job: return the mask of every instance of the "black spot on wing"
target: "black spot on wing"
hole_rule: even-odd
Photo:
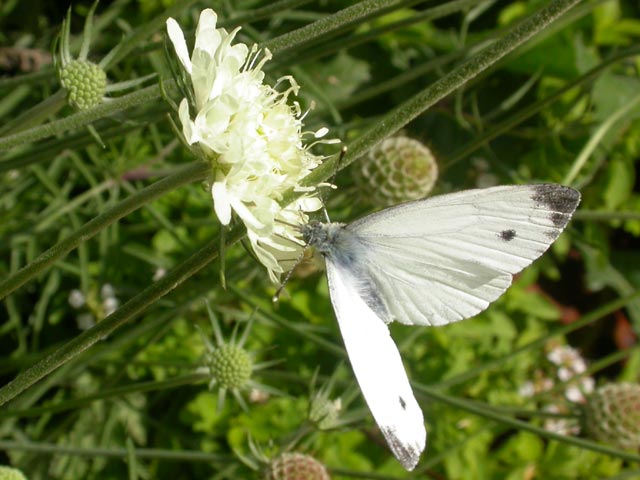
[[[399,397],[399,401],[401,406],[403,410],[406,410],[406,403],[402,397],[400,395]]]
[[[509,230],[504,230],[497,235],[504,241],[508,242],[512,240],[516,237],[516,231],[513,229],[507,229]]]
[[[555,184],[542,184],[533,186],[533,193],[531,197],[536,204],[544,207],[551,212],[549,217],[557,229],[563,229],[570,219],[580,200],[580,193],[572,188]]]
[[[414,445],[403,443],[398,437],[394,428],[385,426],[379,426],[390,448],[398,460],[406,470],[413,470],[418,462],[419,458],[421,452]]]

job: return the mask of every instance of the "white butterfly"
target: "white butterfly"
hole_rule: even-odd
[[[443,325],[473,316],[485,309],[511,285],[513,275],[544,253],[568,223],[580,200],[580,193],[571,188],[555,184],[521,185],[463,191],[398,205],[367,216],[350,224],[312,222],[301,228],[306,244],[316,247],[325,257],[330,295],[351,364],[365,399],[392,452],[408,471],[415,467],[426,444],[426,434],[422,412],[414,396],[397,349],[386,325],[394,320],[409,325]]]

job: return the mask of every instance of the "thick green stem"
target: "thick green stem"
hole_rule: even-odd
[[[156,100],[162,95],[159,85],[153,85],[130,94],[106,101],[95,107],[85,111],[81,111],[61,119],[11,135],[0,138],[0,150],[6,150],[25,143],[29,143],[62,134],[68,131],[81,128],[99,119],[133,107],[139,105]],[[174,88],[175,84],[172,80],[164,85],[166,91],[170,91]]]
[[[175,388],[182,386],[205,382],[206,380],[210,379],[210,375],[196,373],[180,377],[173,378],[163,381],[152,381],[136,383],[107,390],[101,390],[97,393],[83,397],[59,402],[55,404],[16,410],[4,410],[0,411],[0,418],[6,418],[17,417],[21,418],[38,416],[81,408],[95,401],[103,400],[114,397],[121,397],[128,394],[137,393],[143,393]]]
[[[66,105],[66,93],[63,89],[58,91],[27,111],[3,125],[0,129],[0,135],[9,135],[25,129],[34,127],[44,121],[49,117],[55,115],[62,107]]]
[[[375,15],[381,15],[386,12],[390,11],[402,2],[397,0],[390,2],[387,0],[365,0],[342,10],[332,15],[301,28],[266,42],[264,46],[279,56],[289,52],[291,50],[298,50],[305,44],[323,37],[330,34],[336,34],[354,26],[358,22]]]
[[[5,450],[26,451],[35,452],[43,454],[61,455],[65,454],[70,455],[83,456],[93,458],[97,457],[114,458],[126,458],[129,453],[126,449],[69,447],[47,443],[23,442],[0,440],[0,449]],[[134,450],[134,453],[137,458],[146,458],[160,460],[186,461],[217,462],[228,463],[236,458],[229,455],[220,454],[189,450],[177,450],[139,448]]]
[[[603,61],[595,67],[576,79],[570,82],[550,95],[540,100],[529,106],[520,109],[513,115],[500,123],[493,125],[491,129],[478,133],[474,136],[473,141],[454,152],[445,159],[442,170],[449,168],[495,138],[536,114],[555,102],[566,93],[572,89],[586,84],[596,78],[606,69],[613,64],[622,61],[640,54],[640,47],[634,46],[611,57]]]
[[[205,162],[195,162],[175,174],[165,178],[145,188],[136,194],[129,197],[119,203],[109,210],[94,218],[63,240],[41,254],[33,261],[0,283],[0,300],[30,280],[82,243],[86,241],[105,228],[143,205],[180,186],[195,181],[204,179],[210,170],[210,166]]]
[[[371,148],[388,136],[396,132],[418,116],[494,64],[548,26],[581,0],[557,0],[551,2],[546,6],[509,30],[506,35],[487,48],[384,116],[376,125],[365,132],[349,146],[348,152],[340,163],[339,169],[345,168]],[[335,171],[337,158],[334,157],[315,170],[303,180],[305,185],[315,185],[329,178]],[[289,204],[296,196],[293,191],[283,199],[283,204]]]
[[[526,422],[501,413],[493,408],[474,402],[444,394],[426,386],[413,384],[415,389],[429,398],[445,404],[459,408],[484,418],[504,424],[522,431],[527,431],[536,434],[543,438],[553,439],[563,443],[570,444],[578,447],[619,458],[632,462],[640,462],[640,455],[597,443],[596,442],[575,437],[554,433]]]
[[[3,405],[52,372],[112,333],[118,328],[134,318],[160,298],[168,293],[204,267],[218,256],[219,239],[215,238],[200,249],[158,281],[154,283],[139,293],[127,302],[123,306],[90,329],[75,337],[53,353],[18,375],[15,379],[0,389],[0,405]],[[241,238],[244,233],[243,228],[235,228],[229,235],[229,243],[234,242]]]
[[[555,330],[548,335],[545,335],[517,348],[504,356],[483,362],[482,364],[474,368],[469,369],[462,373],[438,383],[434,388],[444,389],[457,385],[477,376],[484,372],[510,364],[513,358],[525,352],[537,350],[547,343],[550,338],[558,336],[564,336],[588,325],[619,309],[623,308],[640,297],[640,289],[632,294],[612,301],[584,315],[578,320]]]

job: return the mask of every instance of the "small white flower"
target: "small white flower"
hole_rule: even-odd
[[[560,380],[564,382],[569,381],[575,374],[571,369],[563,366],[559,367],[557,371],[557,375]]]
[[[249,400],[251,403],[260,404],[266,403],[270,399],[271,395],[269,393],[254,387],[250,389],[249,396]]]
[[[154,282],[159,280],[165,276],[167,272],[165,268],[162,267],[158,267],[154,273],[152,279]]]
[[[118,309],[119,305],[119,300],[115,297],[108,297],[103,300],[103,304],[104,312],[105,316],[111,315],[113,313]]]
[[[81,290],[77,289],[73,289],[69,294],[68,301],[71,307],[78,309],[84,306],[86,302],[85,297]]]
[[[574,403],[580,403],[584,401],[584,396],[579,386],[575,384],[572,384],[567,387],[565,391],[565,395],[567,399]]]
[[[295,257],[300,248],[300,234],[296,226],[307,222],[306,212],[317,210],[321,202],[311,198],[314,188],[302,189],[299,182],[321,163],[321,158],[312,154],[303,143],[302,121],[303,115],[298,105],[290,106],[287,101],[290,94],[297,94],[299,87],[292,77],[281,78],[277,84],[289,85],[282,92],[264,83],[263,65],[272,57],[268,50],[260,51],[254,46],[251,50],[243,43],[231,44],[239,29],[228,32],[222,28],[216,28],[217,16],[213,10],[207,9],[201,12],[196,32],[195,46],[190,58],[182,30],[174,19],[167,19],[167,30],[178,57],[190,79],[193,92],[194,106],[185,97],[180,103],[178,112],[186,142],[199,148],[212,165],[211,192],[216,215],[223,225],[228,225],[234,212],[246,226],[250,243],[257,257],[268,270],[272,280],[276,281],[283,269],[280,260]],[[279,203],[284,193],[291,189],[305,192],[304,196],[283,208]],[[318,139],[327,132],[321,128],[315,135]]]
[[[589,393],[593,392],[595,386],[595,382],[593,378],[589,376],[586,376],[568,385],[565,391],[565,397],[569,400],[574,403],[583,403],[586,401],[586,397]]]
[[[525,397],[531,397],[537,394],[548,391],[554,386],[554,382],[549,378],[544,376],[540,373],[536,371],[536,376],[534,381],[527,381],[518,389],[520,396]]]
[[[575,349],[569,346],[557,346],[547,353],[547,359],[554,364],[558,366],[558,378],[563,381],[567,381],[576,375],[584,373],[587,367],[585,361],[579,352]]]
[[[80,314],[76,317],[76,321],[77,325],[80,330],[87,330],[94,326],[96,322],[94,316],[89,312]]]
[[[595,387],[595,381],[593,377],[588,376],[581,378],[580,384],[582,391],[586,394],[592,393],[594,391]]]
[[[564,417],[561,415],[568,415],[568,411],[566,409],[555,404],[544,406],[544,411],[552,414],[556,414],[560,416],[547,418],[544,423],[544,429],[562,435],[575,435],[579,433],[580,429],[579,424],[573,419],[569,417]]]
[[[536,392],[535,391],[534,383],[531,381],[526,381],[518,390],[519,395],[522,397],[529,397],[533,396]]]
[[[114,288],[111,284],[107,283],[101,286],[101,297],[104,299],[115,297],[115,292]]]

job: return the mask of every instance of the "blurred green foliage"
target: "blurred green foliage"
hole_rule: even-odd
[[[404,133],[429,145],[440,164],[439,193],[486,185],[546,181],[570,184],[582,191],[583,201],[572,224],[549,252],[521,275],[505,295],[477,318],[439,329],[390,326],[409,373],[426,416],[430,440],[414,478],[488,479],[554,478],[571,479],[602,478],[638,474],[638,458],[556,438],[544,434],[549,405],[562,406],[561,419],[577,426],[581,405],[570,402],[547,352],[567,343],[581,350],[597,383],[620,380],[639,382],[640,364],[637,335],[640,331],[640,184],[636,176],[640,154],[640,8],[636,1],[582,1],[557,23],[406,125]],[[0,410],[0,462],[21,468],[29,479],[173,479],[257,478],[265,461],[285,450],[303,450],[327,465],[334,478],[404,478],[409,476],[390,454],[359,393],[342,347],[320,266],[309,260],[291,278],[277,307],[269,301],[276,289],[241,243],[225,248],[225,267],[214,261],[124,326],[44,379]],[[454,2],[426,2],[358,22],[275,60],[267,75],[275,79],[293,72],[301,86],[302,109],[315,105],[304,121],[309,132],[326,125],[348,144],[397,105],[427,87],[548,2],[465,2],[447,14],[430,14],[432,7],[451,7]],[[0,277],[7,278],[90,220],[195,159],[175,138],[169,104],[160,97],[90,123],[105,147],[86,126],[0,152]],[[110,284],[121,307],[221,233],[206,184],[194,183],[175,189],[108,226],[3,300],[0,310],[0,373],[3,384],[109,315],[109,304],[101,289]],[[228,29],[241,25],[240,41],[262,44],[354,4],[345,1],[308,3],[263,12],[270,2],[117,1],[98,4],[91,47],[94,62],[124,43],[130,51],[106,71],[111,85],[154,74],[169,82],[163,29],[168,7],[192,33],[199,10],[213,6]],[[59,90],[49,53],[67,9],[60,3],[7,1],[0,6],[0,139],[75,114],[66,104],[38,121],[21,117]],[[210,301],[226,338],[255,315],[245,348],[269,366],[254,374],[261,383],[282,392],[244,391],[248,411],[231,398],[218,410],[219,390],[208,390],[201,333],[213,338],[204,302]],[[335,376],[334,398],[343,398],[342,425],[331,431],[318,431],[307,420],[313,375],[320,384]],[[336,190],[324,192],[327,209],[335,221],[348,221],[366,213],[353,181],[356,168],[339,171]],[[77,50],[90,1],[72,5],[72,49]],[[522,386],[537,378],[550,379],[552,387],[524,396]],[[502,423],[483,416],[477,405],[503,416]],[[85,303],[76,309],[68,301],[77,288]],[[532,430],[518,429],[509,421],[525,420]],[[145,28],[151,30],[131,43],[129,35]],[[437,400],[429,388],[450,400]]]

